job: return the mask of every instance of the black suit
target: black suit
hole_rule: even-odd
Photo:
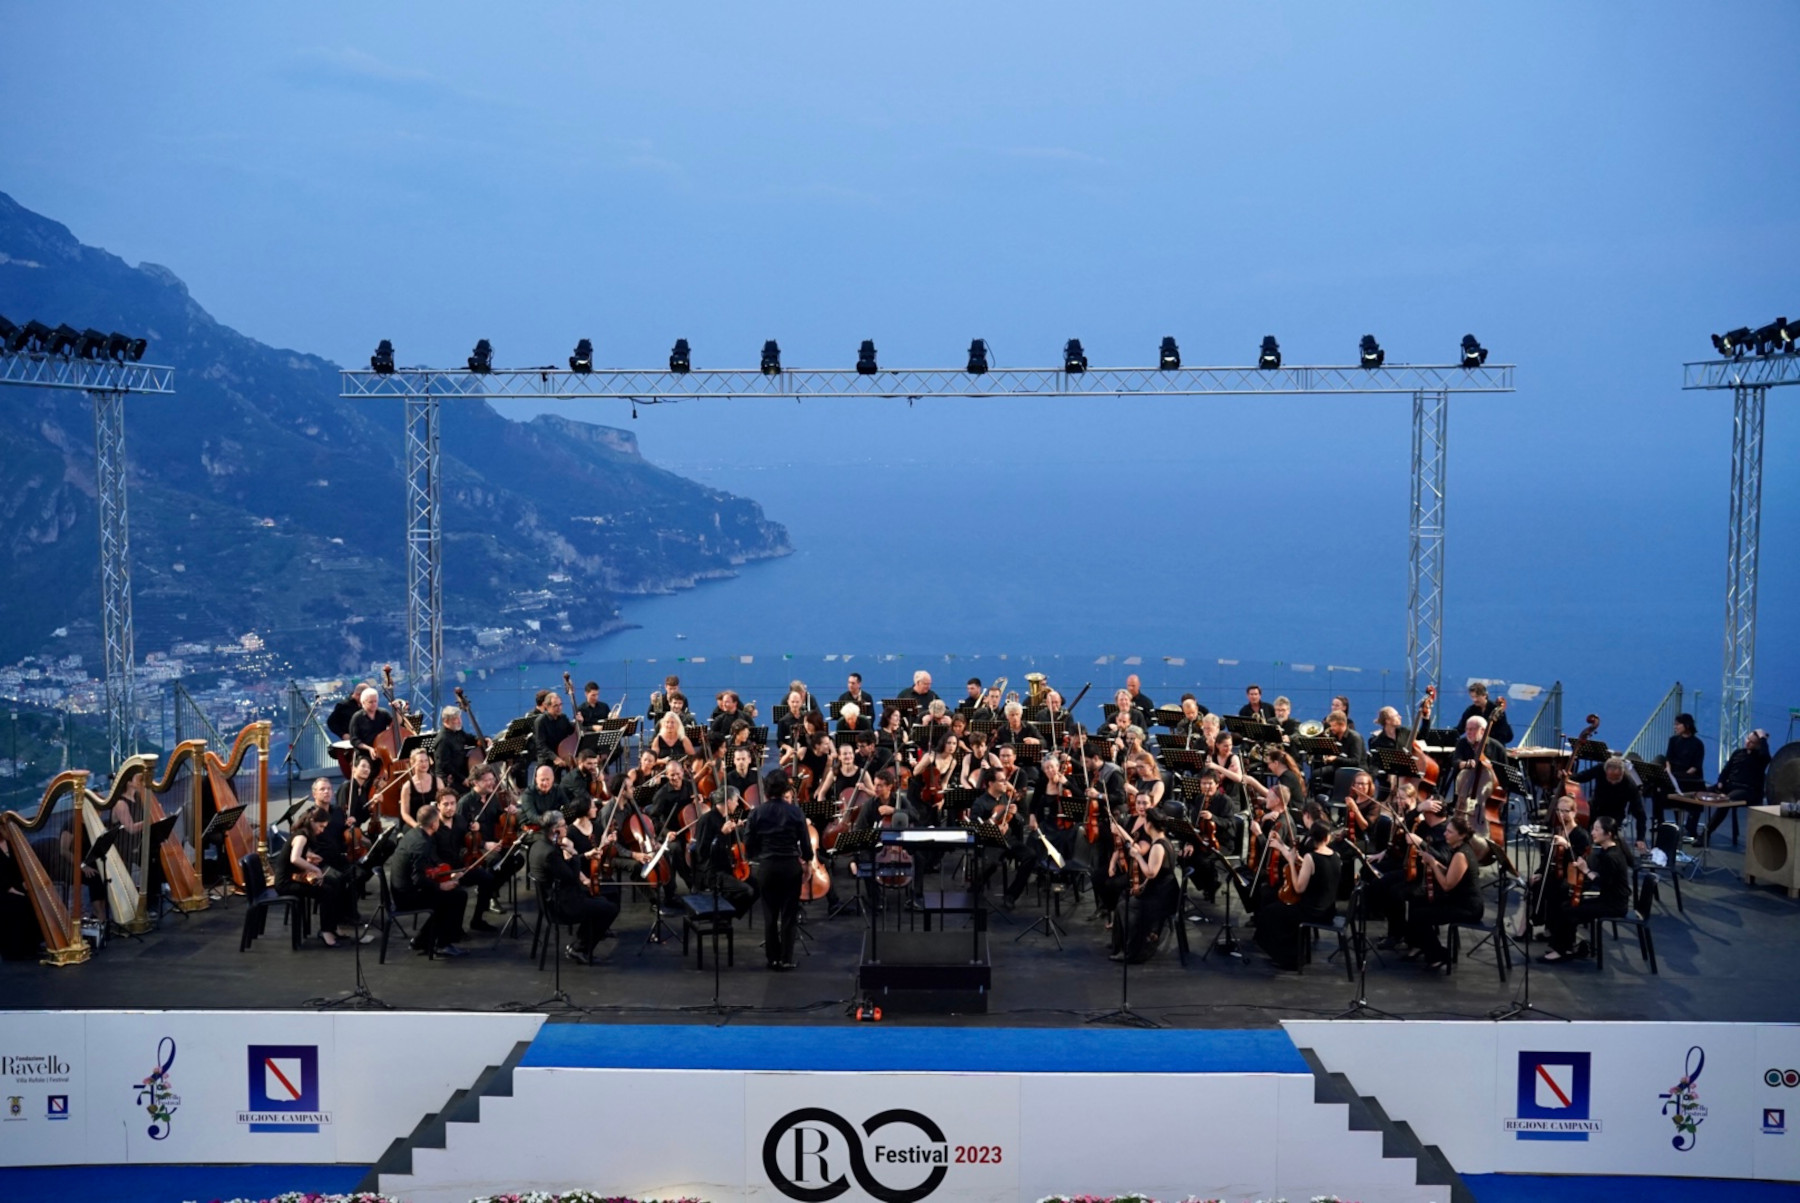
[[[791,964],[798,921],[801,889],[806,865],[813,857],[806,819],[798,807],[786,799],[770,799],[753,810],[746,828],[747,855],[756,863],[756,880],[765,909],[765,954],[770,964]]]
[[[580,880],[580,870],[563,847],[540,836],[533,841],[528,860],[531,878],[547,914],[559,922],[576,927],[576,948],[585,956],[591,955],[593,948],[606,934],[619,914],[619,904],[610,897],[590,894]]]
[[[427,835],[422,827],[413,827],[404,835],[386,867],[395,906],[402,910],[429,909],[433,912],[413,940],[413,948],[442,947],[463,938],[462,920],[468,901],[467,891],[459,887],[445,890],[429,878],[428,871],[445,863],[435,840]]]

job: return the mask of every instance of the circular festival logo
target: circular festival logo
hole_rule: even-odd
[[[1770,1087],[1800,1087],[1800,1070],[1771,1068],[1765,1072],[1764,1079],[1766,1085]]]
[[[888,1109],[864,1121],[861,1131],[835,1112],[812,1106],[789,1112],[772,1125],[763,1141],[762,1164],[772,1184],[784,1195],[804,1203],[824,1203],[849,1191],[852,1178],[865,1193],[885,1203],[916,1203],[933,1193],[947,1177],[951,1151],[943,1131],[930,1117],[908,1109]],[[874,1143],[874,1159],[881,1176],[872,1168],[862,1140],[892,1126],[907,1126],[925,1138],[910,1144]],[[922,1181],[917,1181],[917,1168],[930,1166]],[[911,1185],[892,1185],[886,1180],[912,1180]]]

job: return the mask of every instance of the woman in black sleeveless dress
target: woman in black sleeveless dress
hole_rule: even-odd
[[[1297,903],[1284,903],[1276,899],[1264,904],[1255,915],[1255,940],[1277,967],[1296,971],[1300,965],[1302,923],[1330,923],[1335,914],[1343,861],[1330,846],[1331,828],[1325,823],[1314,823],[1306,832],[1306,852],[1287,847],[1273,830],[1269,835],[1276,855],[1283,858],[1301,897]]]

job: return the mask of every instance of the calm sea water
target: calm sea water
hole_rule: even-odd
[[[1190,689],[1212,707],[1241,705],[1244,683],[1292,697],[1301,717],[1323,714],[1332,693],[1348,693],[1364,726],[1382,703],[1409,709],[1405,678],[1409,474],[1404,413],[1360,425],[1358,455],[1334,456],[1330,428],[1346,417],[1322,406],[1284,420],[1320,429],[1293,433],[1241,412],[1206,413],[1141,402],[948,415],[896,407],[874,414],[810,403],[805,418],[715,411],[650,412],[634,427],[650,459],[709,484],[755,498],[789,529],[796,553],[682,594],[626,601],[625,616],[641,627],[603,639],[563,665],[528,665],[469,682],[484,716],[520,713],[535,688],[557,683],[559,670],[600,681],[609,702],[628,691],[633,710],[673,671],[699,707],[728,685],[772,710],[795,676],[833,697],[854,667],[878,696],[889,696],[925,667],[945,696],[960,696],[962,680],[1042,671],[1068,695],[1092,680],[1085,718],[1134,670],[1159,703]],[[1653,591],[1589,583],[1530,552],[1530,497],[1491,498],[1471,468],[1453,462],[1469,479],[1452,495],[1444,689],[1459,710],[1468,677],[1542,686],[1565,682],[1568,728],[1591,708],[1603,714],[1602,736],[1623,747],[1677,679],[1698,688],[1702,735],[1713,741],[1718,665],[1716,585],[1679,579]],[[1679,508],[1652,495],[1631,502],[1647,534]],[[1515,727],[1522,731],[1538,703],[1516,702]]]

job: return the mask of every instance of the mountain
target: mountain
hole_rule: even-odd
[[[257,633],[274,656],[302,672],[332,672],[400,654],[404,596],[401,406],[339,399],[338,366],[316,356],[264,345],[214,321],[167,267],[132,266],[0,193],[0,315],[124,331],[149,338],[146,360],[177,368],[175,395],[128,397],[126,427],[131,547],[137,650],[147,652]],[[567,646],[614,628],[619,597],[682,588],[790,550],[786,531],[750,500],[699,485],[644,461],[630,432],[547,416],[515,423],[482,402],[457,402],[441,408],[447,661],[460,668],[484,646],[513,658],[531,642]],[[97,536],[91,408],[79,394],[10,388],[0,391],[0,570],[9,582],[0,664],[52,649],[97,657]]]

